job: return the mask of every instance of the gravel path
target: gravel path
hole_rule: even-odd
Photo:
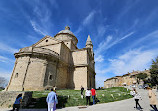
[[[100,104],[90,106],[86,107],[87,106],[73,107],[69,107],[55,110],[58,111],[139,111],[139,109],[135,109],[134,106],[135,106],[135,102],[133,98],[131,99],[129,99],[115,102]],[[141,99],[139,102],[143,109],[143,111],[155,111],[151,109],[149,105],[149,100],[147,95],[147,91],[142,89],[139,89],[137,90],[142,97],[142,101]],[[22,109],[19,111],[47,111],[47,109]],[[8,111],[12,109],[10,109],[0,109],[0,111]],[[158,95],[158,92],[157,92],[154,90],[156,93]],[[158,96],[156,97],[158,98]]]

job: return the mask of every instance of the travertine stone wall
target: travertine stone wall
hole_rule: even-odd
[[[72,40],[70,43],[70,47],[72,48],[70,48],[72,51],[77,49],[77,47],[73,42]]]
[[[79,90],[81,87],[82,86],[85,88],[87,88],[87,67],[76,67],[74,71],[74,76],[73,81],[74,79],[74,85],[76,90]]]
[[[57,69],[56,64],[57,66],[57,61],[55,62],[48,62],[46,69],[46,71],[44,75],[44,79],[43,82],[44,80],[44,85],[45,89],[49,88],[50,87],[55,86],[57,73]]]
[[[61,35],[56,35],[55,38],[59,40],[63,41],[67,40],[65,41],[70,40],[72,40],[74,45],[77,45],[78,41],[77,38],[71,35],[67,34],[66,35],[64,34],[59,34]]]
[[[30,58],[29,56],[25,56],[17,58],[17,60],[15,64],[15,69],[14,67],[13,73],[11,78],[12,78],[9,85],[8,90],[11,90],[9,89],[16,91],[17,91],[21,90],[22,92],[23,85],[22,87],[24,80],[25,76],[29,62]]]
[[[43,78],[43,69],[44,63],[46,60],[40,58],[32,57],[30,60],[29,66],[28,67],[27,72],[24,83],[24,90],[37,90],[41,88],[41,85],[43,88],[43,84],[42,86],[41,82]]]
[[[57,43],[59,44],[48,45],[46,46],[42,46],[42,48],[50,49],[50,50],[54,51],[59,54],[60,54],[61,43]]]
[[[71,48],[71,40],[67,40],[69,41],[64,41],[64,43],[70,50]]]
[[[42,75],[43,71],[42,73],[43,68],[43,64],[45,61],[45,60],[37,58],[33,57],[35,58],[32,57],[30,60],[30,61],[27,72],[24,83],[24,90],[36,90],[40,88],[41,88],[41,82],[43,75],[42,77],[43,73]]]
[[[82,50],[80,51],[76,51],[72,52],[72,56],[74,65],[77,65],[88,64],[87,61],[87,50]]]
[[[68,78],[68,67],[63,64],[59,64],[58,67],[56,81],[56,87],[59,88],[63,89],[67,89],[68,81],[67,82]]]
[[[68,64],[70,61],[69,57],[70,59],[70,49],[64,44],[61,45],[60,54],[60,61],[61,59],[64,63]]]

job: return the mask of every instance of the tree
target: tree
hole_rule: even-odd
[[[141,80],[145,81],[145,79],[149,76],[145,73],[140,73],[136,75],[138,84],[140,81]]]
[[[158,56],[155,61],[153,60],[152,59],[152,64],[150,69],[151,77],[151,83],[153,86],[158,85]]]
[[[0,86],[1,88],[5,88],[8,82],[7,79],[3,78],[5,77],[0,77]]]

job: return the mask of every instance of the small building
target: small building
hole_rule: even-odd
[[[129,86],[133,84],[137,84],[137,79],[136,75],[140,73],[145,73],[149,76],[147,77],[150,77],[150,71],[149,70],[146,70],[142,71],[134,71],[130,73],[125,74],[121,76],[117,76],[110,78],[105,81],[104,82],[104,88],[116,87],[125,86]],[[140,82],[140,85],[144,84],[143,83],[142,79]]]

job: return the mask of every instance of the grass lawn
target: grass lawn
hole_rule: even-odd
[[[58,100],[57,108],[62,107],[79,106],[87,105],[86,104],[86,99],[84,98],[82,99],[81,97],[80,90],[57,90]],[[114,88],[109,88],[102,90],[96,90],[97,94],[97,98],[100,102],[97,103],[104,103],[117,101],[127,99],[133,97],[128,93],[131,92],[126,90],[128,89],[121,87],[112,87]],[[50,91],[34,91],[33,94],[33,100],[32,100],[35,104],[34,108],[47,108],[46,99],[47,96]],[[92,99],[91,97],[91,101],[92,103]],[[85,95],[85,92],[84,93]]]

